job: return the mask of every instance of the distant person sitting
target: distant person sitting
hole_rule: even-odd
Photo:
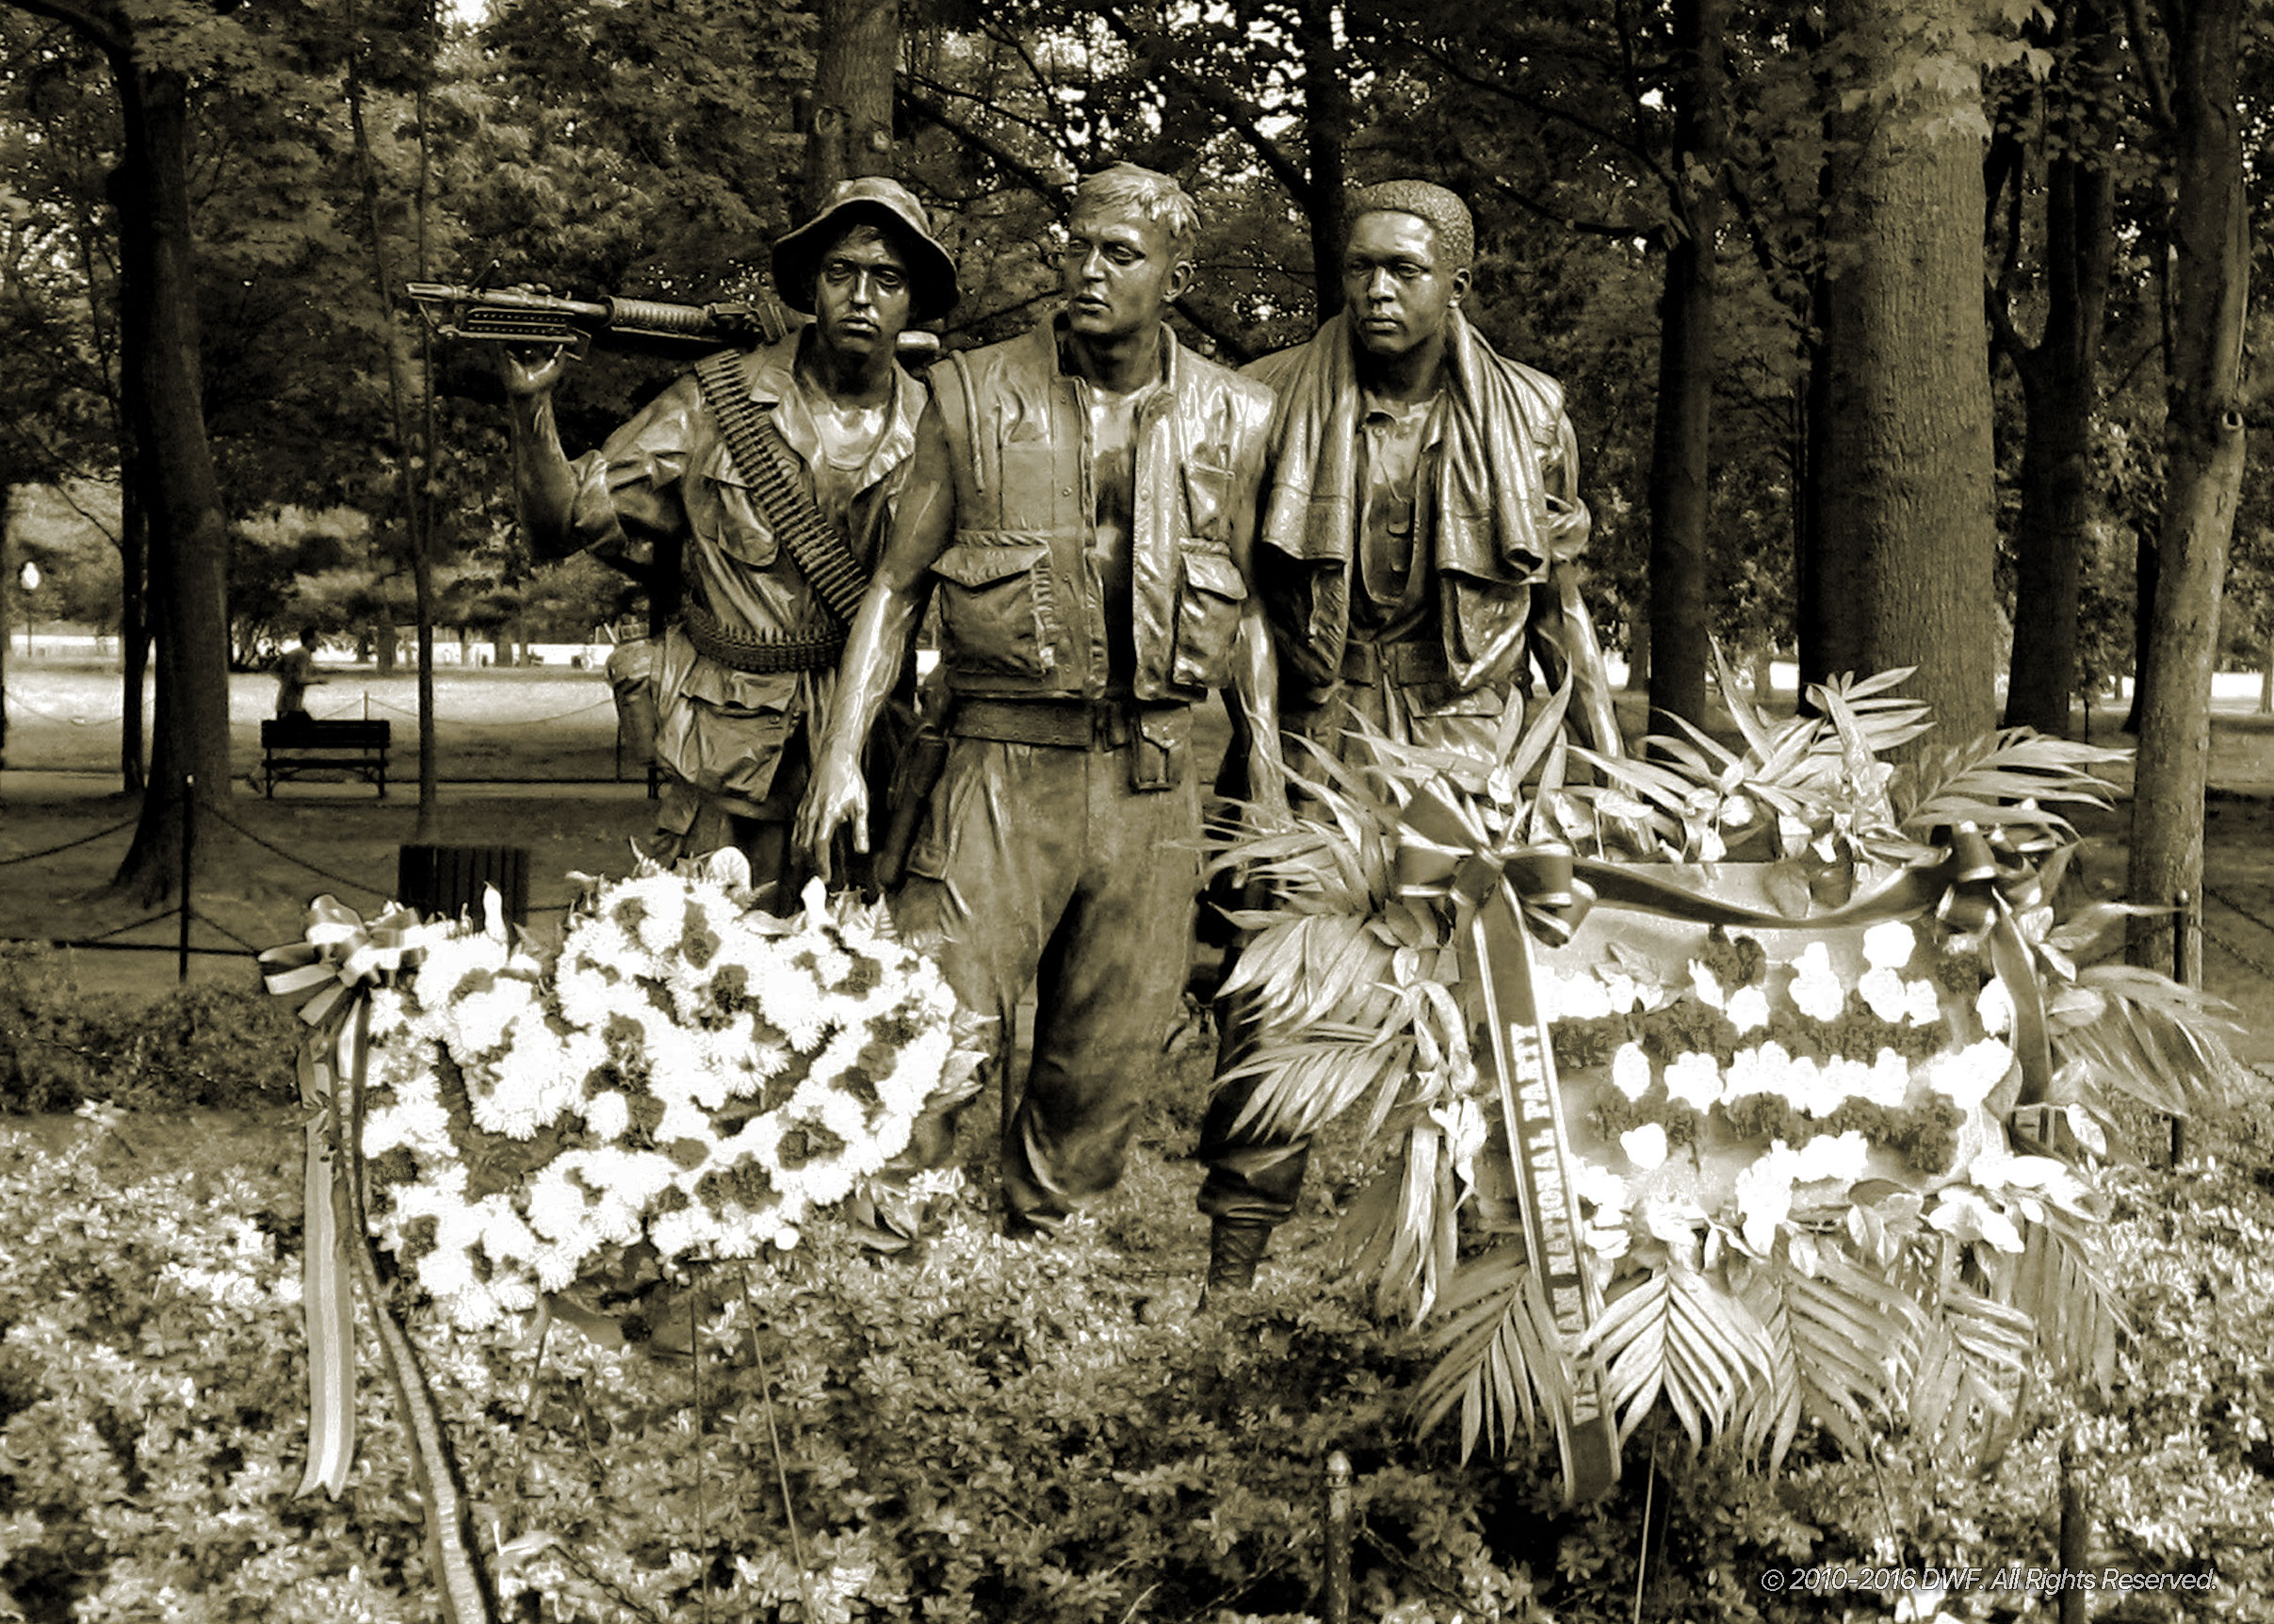
[[[279,686],[275,712],[277,719],[308,719],[307,690],[327,680],[316,675],[315,652],[319,643],[319,632],[311,626],[301,631],[299,646],[287,649],[280,656],[275,670]]]

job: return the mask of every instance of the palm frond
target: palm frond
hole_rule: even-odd
[[[1914,1299],[1837,1245],[1818,1245],[1811,1259],[1813,1273],[1795,1267],[1787,1252],[1768,1270],[1769,1286],[1782,1301],[1790,1328],[1792,1356],[1799,1378],[1801,1408],[1853,1453],[1865,1453],[1875,1421],[1890,1413],[1925,1331],[1925,1318]]]
[[[2104,1383],[2113,1370],[2118,1342],[2131,1331],[2120,1296],[2096,1262],[2088,1233],[2067,1216],[2049,1210],[2046,1221],[2025,1226],[2024,1249],[2012,1273],[2007,1300],[2034,1324],[2038,1346],[2062,1374]]]
[[[1990,1448],[1998,1431],[2012,1421],[2021,1389],[2028,1373],[2035,1331],[2027,1314],[1948,1279],[1933,1307],[1913,1382],[1909,1419],[1912,1427],[1947,1459],[1976,1458]]]
[[[1447,1318],[1430,1343],[1442,1356],[1415,1391],[1420,1428],[1426,1432],[1440,1423],[1456,1403],[1461,1407],[1462,1458],[1467,1459],[1483,1440],[1498,1454],[1510,1453],[1518,1439],[1518,1422],[1529,1437],[1543,1417],[1560,1438],[1570,1434],[1573,1402],[1572,1377],[1543,1287],[1520,1244],[1500,1246],[1464,1263],[1449,1283],[1440,1305]]]
[[[1969,821],[1982,826],[2026,825],[2065,833],[2071,827],[2052,805],[2109,805],[2112,788],[2091,770],[2123,760],[2124,752],[2043,736],[2024,727],[1995,731],[1942,750],[1928,752],[1898,772],[1894,791],[1902,825],[1912,832]]]
[[[1603,1365],[1609,1401],[1619,1419],[1621,1442],[1632,1435],[1659,1396],[1665,1397],[1695,1444],[1729,1425],[1743,1397],[1755,1384],[1774,1379],[1775,1353],[1762,1325],[1741,1301],[1692,1266],[1676,1261],[1667,1269],[1645,1273],[1607,1304],[1579,1352]]]
[[[1244,1057],[1222,1072],[1222,1083],[1259,1079],[1237,1119],[1234,1129],[1243,1138],[1277,1144],[1314,1134],[1360,1099],[1403,1088],[1411,1074],[1416,1047],[1409,1032],[1335,1022],[1321,1022],[1296,1036],[1260,1039]]]
[[[1403,1313],[1417,1324],[1428,1316],[1456,1268],[1458,1194],[1442,1134],[1430,1126],[1407,1131],[1401,1155],[1392,1168],[1371,1182],[1366,1199],[1347,1212],[1337,1229],[1336,1255],[1353,1275],[1373,1278],[1376,1312],[1387,1319]]]
[[[2077,1075],[2105,1089],[2117,1089],[2167,1114],[2192,1114],[2222,1101],[2246,1082],[2246,1074],[2228,1045],[2227,1034],[2240,1031],[2223,1001],[2153,972],[2128,966],[2105,965],[2081,969],[2074,984],[2054,999],[2048,1024],[2055,1052],[2064,1063],[2077,1063]],[[2104,1092],[2086,1103],[2104,1109],[2109,1099]]]

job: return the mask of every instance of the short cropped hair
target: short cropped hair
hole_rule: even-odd
[[[1072,214],[1093,207],[1123,210],[1163,225],[1173,252],[1180,258],[1190,254],[1196,241],[1199,225],[1198,209],[1191,197],[1174,178],[1124,161],[1083,178],[1074,189]]]
[[[1419,180],[1404,179],[1385,182],[1355,190],[1349,197],[1347,217],[1352,227],[1365,215],[1382,212],[1405,213],[1420,218],[1432,227],[1438,245],[1451,262],[1451,269],[1466,268],[1472,263],[1474,249],[1473,223],[1468,207],[1458,196],[1443,187]]]

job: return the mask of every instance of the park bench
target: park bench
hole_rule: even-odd
[[[347,771],[374,783],[382,799],[386,794],[386,770],[392,725],[388,721],[361,719],[316,719],[302,716],[265,720],[261,725],[263,793],[271,799],[279,780],[318,771]]]

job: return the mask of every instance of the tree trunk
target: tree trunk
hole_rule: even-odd
[[[1322,323],[1341,310],[1343,302],[1340,265],[1347,234],[1347,150],[1356,120],[1346,54],[1336,42],[1337,8],[1319,0],[1308,0],[1296,9],[1296,32],[1304,65],[1305,134],[1308,187],[1302,201],[1309,227],[1318,318]]]
[[[229,788],[226,581],[227,534],[203,411],[188,175],[187,92],[182,73],[138,65],[129,46],[111,56],[126,140],[120,175],[123,374],[151,525],[151,587],[159,679],[153,775],[134,840],[113,883],[149,905],[173,893],[178,880],[184,805],[192,781],[200,802],[219,804]]]
[[[2141,694],[2139,744],[2130,851],[2129,891],[2136,903],[2168,904],[2180,890],[2200,893],[2211,695],[2223,578],[2244,464],[2245,440],[2241,374],[2249,269],[2249,221],[2237,81],[2246,0],[2171,0],[2164,8],[2170,35],[2170,93],[2177,186],[2172,213],[2174,328],[2165,438],[2166,479],[2148,669]],[[2129,956],[2135,965],[2169,969],[2173,934],[2165,920],[2140,920],[2132,934]]]
[[[821,211],[838,183],[858,176],[891,174],[893,164],[893,77],[899,58],[900,20],[897,0],[820,0],[820,26],[803,182],[804,203],[807,215]]]
[[[120,765],[122,791],[129,794],[143,793],[147,787],[143,694],[152,651],[149,591],[149,522],[139,477],[131,471],[135,457],[130,435],[122,454],[129,471],[122,482],[122,520],[120,544],[122,566],[121,640],[122,728]]]
[[[1675,189],[1676,228],[1666,252],[1661,301],[1660,363],[1649,491],[1651,707],[1703,726],[1707,719],[1706,676],[1710,641],[1710,599],[1706,562],[1710,519],[1711,419],[1714,366],[1715,255],[1721,213],[1718,176],[1724,142],[1721,100],[1729,0],[1675,0],[1674,31],[1676,101],[1674,146],[1667,168],[1685,178]]]
[[[1849,600],[1855,612],[1852,643],[1819,648],[1831,672],[1917,668],[1904,691],[1934,707],[1933,743],[1971,738],[1993,724],[1997,631],[1992,573],[1995,549],[1991,408],[1982,288],[1982,183],[1979,84],[1930,80],[1928,89],[1895,90],[1916,75],[1896,41],[1917,38],[1897,0],[1839,0],[1828,11],[1834,41],[1850,46],[1855,76],[1844,88],[1863,97],[1835,103],[1833,162],[1848,169],[1848,181],[1832,195],[1825,356],[1827,420],[1815,474],[1824,571],[1816,591]],[[1929,0],[1927,38],[1962,22],[1963,0]]]
[[[1847,568],[1844,539],[1827,533],[1825,520],[1826,448],[1831,438],[1832,370],[1825,338],[1832,309],[1831,275],[1821,255],[1811,276],[1806,373],[1798,439],[1795,505],[1796,653],[1799,708],[1811,711],[1810,690],[1844,671],[1853,671],[1861,641],[1857,603],[1842,584]],[[1820,171],[1819,237],[1827,230],[1832,198],[1841,181],[1828,155]]]
[[[2096,401],[2102,323],[2113,258],[2113,179],[2107,171],[2064,154],[2047,165],[2046,264],[2050,285],[2045,328],[2036,347],[2014,357],[2024,393],[2026,416],[2014,542],[2017,577],[2006,724],[2066,735],[2077,681],[2077,622],[2081,563],[2092,512],[2089,429]]]

